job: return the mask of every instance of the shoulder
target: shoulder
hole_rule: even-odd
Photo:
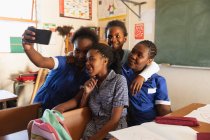
[[[126,49],[123,49],[124,53],[128,54],[129,52],[130,54],[130,50]]]
[[[126,79],[123,75],[119,74],[116,74],[116,79],[117,77],[118,81],[126,81]]]
[[[68,66],[73,67],[71,66],[75,66],[71,64],[74,64],[68,60],[70,59],[66,56],[55,56],[57,57],[53,57],[55,65],[53,69],[55,70],[56,69],[63,69]]]
[[[59,62],[64,61],[66,61],[66,56],[54,56],[56,57],[52,57],[58,60]]]
[[[117,74],[113,71],[115,70],[111,70],[108,76],[108,80],[111,80],[112,79],[117,82],[126,82],[126,78],[122,75],[121,74]]]
[[[166,83],[166,79],[162,76],[157,74],[153,74],[151,77],[151,79],[155,80],[157,84],[158,83],[162,83],[160,84],[165,83]]]

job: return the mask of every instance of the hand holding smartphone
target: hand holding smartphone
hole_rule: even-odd
[[[28,30],[33,31],[35,34],[35,40],[26,40],[30,43],[35,43],[47,45],[49,44],[52,32],[50,30],[38,29],[37,29],[33,27],[28,27]]]

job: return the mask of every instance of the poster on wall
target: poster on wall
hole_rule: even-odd
[[[144,39],[144,23],[137,23],[139,24],[135,24],[135,39]]]
[[[14,27],[14,22],[2,21],[0,21],[0,41],[1,43],[0,52],[13,53],[23,53],[22,40],[22,35],[25,30],[29,26],[36,26],[34,25],[36,24],[32,23],[16,22]]]
[[[60,16],[63,17],[76,18],[80,19],[84,19],[88,20],[92,19],[92,0],[76,0],[78,1],[74,0],[60,0],[59,2],[59,6]]]
[[[109,18],[111,17],[122,16],[126,15],[126,6],[119,0],[98,0],[98,15],[99,19]]]

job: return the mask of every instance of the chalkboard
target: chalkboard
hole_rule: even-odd
[[[174,65],[194,66],[203,67],[210,67],[210,0],[156,0],[156,7],[155,30],[155,42],[158,48],[158,52],[157,56],[155,60],[158,63],[168,63]]]

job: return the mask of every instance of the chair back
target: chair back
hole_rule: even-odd
[[[40,71],[39,69],[38,73],[34,87],[31,97],[30,102],[30,104],[32,104],[36,94],[38,90],[45,81],[47,75],[49,71],[49,70],[44,68],[40,68]]]
[[[30,121],[39,117],[41,112],[41,104],[37,103],[39,104],[34,104],[25,106],[10,108],[2,110],[0,110],[0,136],[2,136],[19,131],[24,130],[26,129],[28,124]]]

